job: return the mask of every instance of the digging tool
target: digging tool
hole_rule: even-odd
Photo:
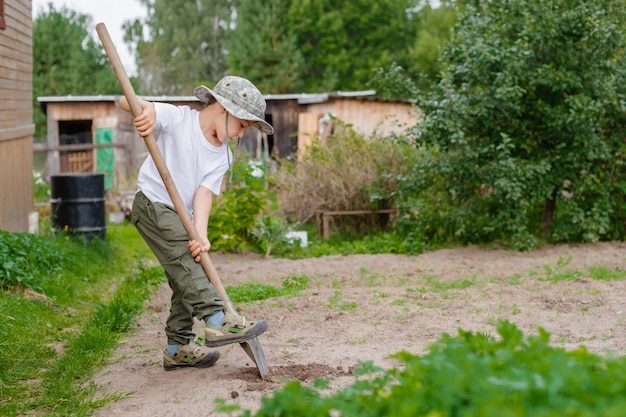
[[[181,220],[186,231],[192,240],[201,241],[190,216],[182,200],[158,147],[155,137],[151,134],[143,138],[159,172],[176,211]],[[141,105],[127,76],[126,72],[104,23],[97,23],[96,29],[111,64],[125,96],[129,104],[134,117],[140,116],[142,110]],[[209,280],[213,284],[224,303],[225,314],[238,322],[240,317],[233,307],[208,252],[201,252],[200,257],[202,266]],[[269,372],[265,357],[258,336],[240,343],[243,349],[254,362],[258,369],[262,380]]]

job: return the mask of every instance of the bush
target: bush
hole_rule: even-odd
[[[401,182],[405,181],[418,154],[417,149],[402,138],[381,137],[376,135],[368,137],[358,133],[349,126],[338,124],[333,135],[329,138],[327,147],[316,144],[309,148],[301,161],[296,164],[283,164],[275,176],[275,183],[280,212],[293,222],[305,223],[311,220],[319,210],[358,210],[385,209],[395,207],[400,197],[397,191]]]
[[[597,0],[509,0],[502,2],[467,2],[442,55],[442,80],[431,93],[416,97],[425,117],[414,131],[421,142],[440,154],[424,171],[434,184],[425,191],[437,195],[445,208],[443,214],[433,213],[433,223],[445,226],[437,230],[460,243],[489,243],[505,239],[518,249],[525,250],[536,247],[542,242],[592,242],[611,239],[623,239],[626,234],[623,220],[626,214],[623,202],[626,151],[623,136],[626,120],[624,109],[626,62],[626,32],[623,24],[626,19],[626,3]]]

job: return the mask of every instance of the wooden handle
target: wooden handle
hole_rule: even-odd
[[[176,211],[181,220],[186,231],[191,239],[200,242],[202,242],[171,176],[155,140],[154,136],[151,134],[143,138],[159,172]],[[96,29],[108,57],[125,96],[129,104],[134,117],[139,116],[143,111],[117,52],[104,23],[97,23]],[[201,264],[209,280],[213,284],[224,303],[226,312],[237,316],[220,278],[207,251],[200,254]]]

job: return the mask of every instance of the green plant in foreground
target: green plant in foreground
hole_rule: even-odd
[[[538,335],[525,337],[514,324],[505,321],[498,324],[498,339],[485,334],[460,330],[457,336],[445,335],[432,346],[426,355],[419,357],[403,351],[393,357],[403,363],[401,367],[385,370],[375,366],[370,362],[362,362],[356,373],[356,380],[352,385],[333,394],[327,393],[328,381],[318,379],[312,387],[304,386],[298,381],[290,382],[262,401],[261,409],[255,414],[246,409],[239,416],[274,417],[306,417],[334,415],[372,417],[386,416],[391,417],[450,416],[503,417],[540,416],[544,417],[581,416],[623,416],[626,405],[626,358],[620,357],[605,358],[589,353],[584,347],[571,351],[549,345],[549,333],[540,328]],[[225,412],[236,411],[237,406],[229,406],[222,400],[218,409]]]

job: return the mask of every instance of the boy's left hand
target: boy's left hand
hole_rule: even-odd
[[[200,262],[201,259],[200,254],[203,252],[208,252],[211,246],[209,241],[205,240],[201,243],[195,240],[189,240],[188,245],[192,256],[195,260],[195,262]]]

